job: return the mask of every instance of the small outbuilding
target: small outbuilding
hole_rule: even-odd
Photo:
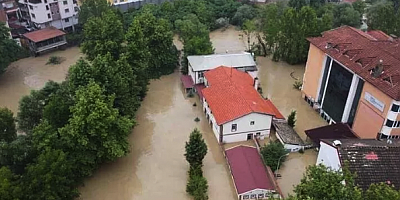
[[[304,142],[297,133],[292,127],[288,125],[286,121],[282,121],[274,120],[272,123],[275,130],[277,139],[283,144],[285,149],[292,152],[296,152],[300,150],[301,149],[305,148],[306,144]]]
[[[23,36],[26,40],[25,44],[29,47],[30,51],[34,53],[35,55],[42,52],[56,48],[58,48],[67,44],[66,37],[66,33],[53,27],[49,27],[47,28],[27,33],[26,32]]]
[[[277,198],[282,198],[274,178],[272,171],[265,166],[262,160],[258,151],[255,147],[245,146],[240,145],[226,150],[225,152],[227,160],[234,183],[239,200],[246,199],[268,199],[272,197]]]
[[[313,146],[318,147],[320,147],[320,143],[321,139],[354,139],[358,138],[358,137],[354,131],[350,128],[348,124],[342,123],[335,123],[337,124],[333,124],[316,128],[307,130],[305,132],[308,138],[313,141]]]

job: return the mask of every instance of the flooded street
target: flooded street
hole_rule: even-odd
[[[52,80],[58,82],[65,80],[66,75],[70,66],[75,63],[82,55],[78,47],[73,47],[63,51],[57,51],[45,54],[38,57],[31,57],[19,60],[10,65],[5,73],[0,76],[0,107],[6,107],[13,111],[15,115],[18,109],[18,103],[21,97],[29,94],[31,89],[39,89],[43,87],[47,81]],[[45,65],[50,56],[61,56],[63,61],[60,65]]]
[[[257,62],[259,69],[259,74],[260,84],[263,90],[263,95],[271,100],[286,118],[290,113],[292,109],[297,111],[296,119],[297,118],[295,129],[302,139],[306,140],[305,130],[326,125],[328,124],[301,98],[301,92],[293,88],[293,83],[296,81],[290,75],[292,72],[292,76],[301,80],[303,76],[305,68],[304,65],[290,65],[284,62],[273,62],[269,57],[258,57]],[[299,184],[307,166],[316,164],[317,152],[311,148],[310,150],[306,150],[304,154],[296,153],[291,153],[279,171],[282,177],[278,179],[278,183],[285,196],[289,193],[292,193],[293,185]]]
[[[208,147],[208,152],[204,160],[203,171],[209,185],[209,200],[228,200],[237,199],[231,177],[221,150],[213,133],[205,118],[198,98],[187,98],[183,91],[179,77],[179,72],[174,73],[151,81],[148,93],[137,113],[137,125],[128,139],[131,145],[130,154],[114,162],[104,164],[96,171],[92,177],[88,178],[80,189],[82,200],[150,200],[154,199],[175,200],[188,200],[192,198],[186,194],[187,171],[189,166],[184,157],[185,145],[190,133],[194,128],[198,128],[202,133]],[[13,112],[17,111],[19,98],[30,93],[30,89],[40,89],[49,80],[60,81],[64,80],[70,65],[75,63],[82,55],[77,47],[62,51],[58,51],[41,56],[23,59],[13,63],[6,72],[0,78],[0,105],[10,108]],[[273,62],[268,58],[260,57],[256,59],[259,67],[259,79],[265,96],[271,99],[285,117],[293,109],[297,110],[297,117],[296,130],[304,140],[305,138],[304,130],[326,124],[301,97],[300,91],[293,89],[294,79],[289,75],[293,72],[294,77],[302,78],[304,71],[304,66],[292,66],[282,62]],[[278,181],[284,194],[290,193],[293,189],[292,185],[299,183],[306,166],[315,164],[316,154],[313,150],[307,150],[304,154],[292,153],[279,171],[282,176]],[[214,31],[210,35],[216,53],[235,52],[241,52],[245,50],[245,45],[239,32],[234,27],[230,27],[224,31]],[[48,59],[52,55],[62,56],[65,60],[59,65],[45,65]],[[175,35],[174,42],[180,50],[182,45]],[[200,117],[200,122],[194,122],[195,117]]]

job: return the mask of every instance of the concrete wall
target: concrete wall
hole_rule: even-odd
[[[223,124],[223,142],[228,143],[242,141],[247,141],[247,134],[253,134],[253,137],[255,137],[257,133],[260,133],[260,139],[264,139],[264,137],[268,137],[270,132],[272,120],[272,116],[264,114],[256,113],[249,114],[229,122]],[[237,130],[233,132],[232,127],[233,123],[237,125]],[[250,125],[251,121],[254,121],[254,125]]]
[[[302,93],[309,97],[316,99],[317,97],[319,87],[322,77],[323,70],[325,63],[325,59],[326,55],[320,50],[316,47],[314,45],[310,44],[310,45],[306,67],[303,79],[303,82]]]
[[[322,164],[328,167],[330,167],[334,170],[339,170],[341,166],[338,153],[336,148],[321,141],[320,143],[320,147],[316,164]]]
[[[39,24],[40,24],[51,21],[52,20],[51,13],[50,9],[50,5],[43,3],[36,4],[30,3],[28,3],[28,7],[30,14],[30,15],[32,22]],[[48,5],[49,6],[49,10],[46,10],[46,5]],[[36,15],[35,16],[35,18],[32,17],[32,14]],[[34,7],[32,8],[34,9],[30,9],[30,6]],[[48,18],[48,14],[50,14],[50,18]]]

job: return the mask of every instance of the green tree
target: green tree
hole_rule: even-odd
[[[310,166],[307,170],[300,184],[295,187],[294,191],[298,200],[304,200],[310,199],[317,200],[322,200],[343,199],[360,200],[362,199],[361,190],[357,188],[354,182],[354,175],[349,172],[345,167],[340,171],[335,171],[323,165],[317,165],[315,166]]]
[[[103,13],[108,11],[111,10],[111,6],[108,2],[107,0],[84,0],[86,1],[82,1],[82,5],[80,6],[79,15],[79,20],[78,18],[79,23],[84,25],[90,18],[95,17],[101,17]]]
[[[96,56],[101,55],[105,55],[109,53],[113,56],[114,60],[118,58],[121,52],[121,45],[124,40],[124,36],[123,25],[119,17],[113,11],[109,10],[110,11],[103,12],[100,17],[95,17],[91,18],[85,23],[84,28],[84,37],[83,42],[81,45],[82,52],[86,54],[86,55],[89,60],[93,60]]]
[[[78,196],[79,193],[76,187],[76,184],[73,178],[72,179],[74,173],[72,164],[67,158],[67,154],[60,150],[52,150],[50,148],[37,157],[37,162],[31,164],[27,167],[27,171],[23,178],[24,195],[23,199],[73,199]]]
[[[309,6],[309,1],[305,0],[289,0],[288,5],[289,6],[295,9],[300,10],[301,8],[305,6]]]
[[[184,155],[189,164],[194,167],[197,166],[202,166],[202,162],[204,158],[207,153],[207,146],[199,130],[196,128],[191,132],[188,143],[187,141],[185,147],[186,152]]]
[[[251,41],[254,34],[257,29],[255,20],[246,20],[243,25],[242,29],[244,33],[245,36],[246,34],[247,42],[247,51],[251,53],[252,53],[252,48],[253,50],[254,42],[252,45]]]
[[[271,169],[275,171],[275,170],[280,168],[281,166],[281,162],[282,164],[285,160],[288,152],[287,151],[282,144],[278,141],[276,142],[272,142],[267,145],[263,146],[260,151],[260,155],[261,154],[264,161],[265,165],[269,166]]]
[[[22,57],[24,52],[22,48],[10,37],[10,29],[6,27],[6,25],[2,22],[0,22],[0,53],[1,57],[0,62],[0,74],[4,73],[4,72],[10,63]]]
[[[257,16],[257,12],[256,9],[249,5],[245,4],[237,8],[237,10],[231,21],[232,24],[235,25],[242,27],[243,23],[247,20],[251,20],[255,18]]]
[[[73,97],[73,92],[71,91],[67,82],[63,82],[58,90],[51,95],[46,105],[43,110],[43,119],[45,119],[55,128],[60,128],[67,124],[71,114],[69,107],[73,105],[74,102]]]
[[[380,30],[388,34],[394,34],[398,36],[400,36],[400,13],[397,9],[396,11],[394,4],[392,3],[394,2],[382,1],[373,5],[367,9],[367,20],[368,28],[374,30]]]
[[[333,10],[334,23],[334,27],[338,27],[343,25],[347,25],[355,27],[359,27],[361,24],[362,12],[361,14],[356,10],[353,8],[351,4],[346,3],[342,3],[337,5],[336,5]]]
[[[366,5],[365,1],[361,0],[358,0],[352,3],[352,7],[362,15],[363,15],[365,11]]]
[[[1,199],[14,200],[16,200],[20,199],[20,195],[22,191],[18,181],[18,177],[14,174],[13,174],[11,170],[4,166],[0,168],[0,195]]]
[[[10,142],[16,139],[17,135],[16,132],[15,121],[12,111],[6,108],[0,108],[0,141]]]
[[[288,125],[292,127],[294,127],[296,122],[296,116],[297,112],[296,110],[292,110],[288,117]]]
[[[189,177],[189,180],[187,184],[186,191],[188,194],[192,195],[194,200],[207,200],[208,198],[207,189],[208,191],[208,185],[207,181],[204,177],[200,176],[193,176]]]
[[[400,191],[397,190],[392,186],[385,183],[378,183],[376,184],[371,184],[367,191],[365,192],[364,196],[364,200],[400,200]]]
[[[49,100],[49,97],[58,90],[60,86],[57,82],[50,81],[46,83],[45,87],[40,90],[32,90],[30,94],[26,96],[22,97],[19,103],[19,111],[17,115],[18,128],[28,134],[32,131],[35,126],[38,125],[43,117],[43,111]]]
[[[99,85],[92,81],[86,86],[82,87],[76,91],[75,99],[75,103],[71,108],[72,117],[69,119],[69,123],[64,127],[59,130],[61,137],[66,143],[67,147],[64,151],[69,152],[70,156],[75,159],[75,165],[82,176],[90,175],[92,171],[100,163],[107,161],[111,161],[123,156],[129,151],[129,145],[127,138],[134,123],[127,118],[119,116],[118,110],[113,108],[114,97],[103,95],[104,91]]]

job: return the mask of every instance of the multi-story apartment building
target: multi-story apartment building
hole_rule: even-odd
[[[382,138],[400,138],[400,39],[386,34],[381,31],[374,31],[364,32],[348,26],[344,26],[336,29],[324,32],[321,37],[309,38],[310,46],[303,82],[302,94],[304,99],[319,112],[322,117],[330,123],[348,123],[360,138],[374,138],[378,136]]]
[[[30,22],[30,24],[40,29],[52,26],[57,28],[69,31],[73,31],[75,28],[75,26],[78,22],[78,15],[79,7],[76,0],[19,0],[20,8],[22,17]]]

